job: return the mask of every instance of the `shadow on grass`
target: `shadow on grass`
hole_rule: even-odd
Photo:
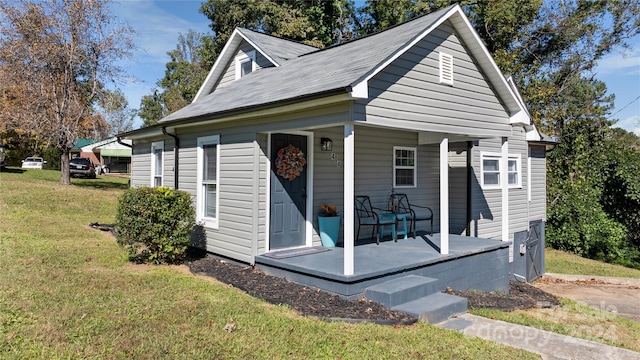
[[[106,178],[97,178],[95,179],[72,179],[72,185],[80,187],[92,188],[99,189],[119,189],[126,190],[130,187],[128,181],[117,182],[112,179]]]
[[[9,167],[4,167],[0,172],[11,173],[18,173],[22,174],[22,173],[26,172],[26,170],[21,168]]]

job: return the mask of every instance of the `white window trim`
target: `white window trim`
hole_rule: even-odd
[[[393,180],[393,188],[417,188],[417,174],[418,170],[417,165],[417,156],[418,152],[416,147],[394,146],[393,149],[393,176],[392,174]],[[414,166],[396,166],[396,150],[408,150],[414,152]],[[413,176],[413,185],[396,185],[396,169],[414,169]]]
[[[220,135],[211,135],[213,136],[197,137],[197,172],[196,217],[197,222],[207,228],[217,229],[219,226],[219,207],[220,185]],[[216,211],[215,218],[207,217],[204,216],[204,205],[203,174],[204,156],[203,145],[212,145],[213,144],[219,145],[216,152]]]
[[[453,56],[447,53],[439,52],[439,79],[440,83],[453,86],[454,84],[454,75],[453,60]]]
[[[162,167],[160,177],[160,186],[164,186],[164,141],[155,141],[157,142],[152,142],[151,147],[151,162],[150,185],[151,187],[155,187],[156,169],[156,158],[155,149],[160,149],[162,152]]]
[[[256,54],[255,50],[252,50],[245,53],[239,54],[235,57],[235,80],[242,78],[241,68],[240,64],[248,60],[251,61],[252,67],[252,72],[257,71]]]
[[[502,168],[501,170],[502,163],[501,159],[502,155],[500,153],[488,152],[481,152],[480,165],[480,173],[481,185],[482,189],[501,189],[502,187],[500,183],[501,176],[498,177],[498,185],[486,185],[484,182],[484,162],[485,158],[489,158],[493,159],[498,160],[498,174],[501,174]],[[509,184],[507,188],[522,188],[522,173],[521,154],[508,154],[508,161],[516,160],[517,172],[517,184]]]

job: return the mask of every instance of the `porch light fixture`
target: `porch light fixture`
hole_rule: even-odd
[[[332,149],[333,143],[331,139],[326,137],[322,137],[321,140],[321,150],[324,151],[332,151]]]

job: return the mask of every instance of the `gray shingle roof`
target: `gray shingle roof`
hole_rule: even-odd
[[[318,50],[317,48],[297,42],[284,39],[258,32],[242,28],[238,28],[238,30],[248,41],[252,43],[280,65],[289,60],[314,51]]]
[[[454,5],[372,35],[331,47],[320,50],[283,62],[279,67],[267,68],[254,72],[223,87],[162,119],[159,123],[169,123],[173,121],[210,116],[220,116],[231,111],[267,105],[294,99],[304,98],[333,91],[341,91],[348,92],[347,88],[358,83],[419,36],[449,11]]]

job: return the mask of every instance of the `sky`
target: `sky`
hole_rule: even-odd
[[[136,30],[134,41],[138,48],[130,59],[124,63],[130,77],[126,82],[118,86],[125,94],[131,108],[139,108],[141,97],[152,93],[156,83],[164,76],[165,65],[169,60],[167,52],[175,49],[180,33],[185,34],[191,29],[198,32],[210,34],[209,19],[198,12],[203,0],[120,0],[114,7],[114,13],[121,21],[125,21]],[[596,78],[606,83],[609,93],[615,94],[615,105],[611,118],[620,120],[615,125],[640,135],[640,35],[630,41],[632,49],[624,51],[618,50],[602,59],[595,70]],[[134,128],[141,127],[142,121],[137,118]]]

